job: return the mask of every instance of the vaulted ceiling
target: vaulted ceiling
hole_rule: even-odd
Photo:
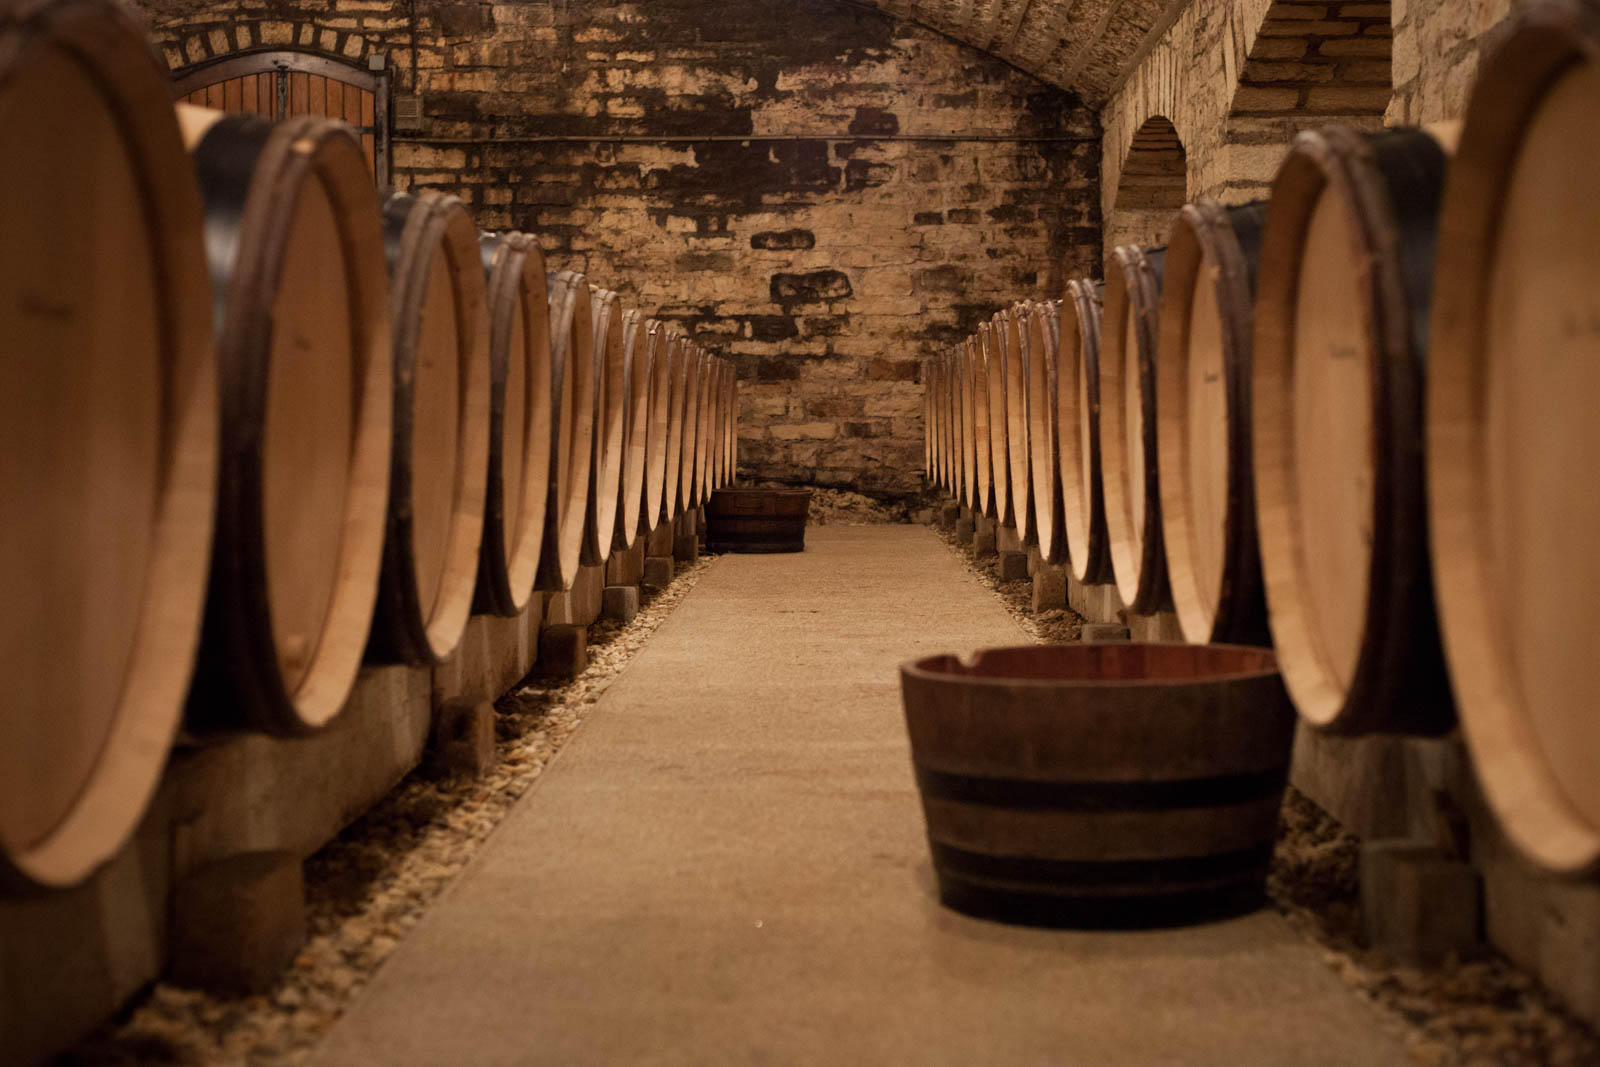
[[[918,23],[1001,58],[1047,82],[1076,91],[1090,104],[1103,104],[1186,5],[1184,0],[857,0],[899,18]]]

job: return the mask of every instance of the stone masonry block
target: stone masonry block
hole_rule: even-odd
[[[1376,839],[1363,843],[1361,858],[1361,903],[1364,933],[1370,944],[1402,963],[1417,966],[1436,965],[1452,954],[1468,954],[1479,946],[1481,926],[1481,886],[1479,876],[1468,863],[1450,857],[1431,843],[1400,839]]]
[[[428,754],[428,770],[438,776],[464,774],[476,777],[490,769],[495,763],[495,713],[493,705],[486,701],[448,701],[435,708],[431,730]]]
[[[1032,611],[1036,614],[1052,610],[1065,609],[1067,605],[1067,573],[1064,567],[1044,564],[1035,571],[1031,605]]]
[[[300,857],[286,850],[241,853],[202,867],[173,889],[169,929],[169,976],[176,984],[228,994],[260,993],[271,987],[299,950],[306,936],[303,874]]]
[[[1022,551],[1001,550],[999,554],[999,576],[1001,581],[1024,581],[1028,578],[1027,569],[1027,555]]]
[[[996,530],[996,542],[997,550],[1002,553],[1011,552],[1021,552],[1023,547],[1017,528],[1013,525],[1001,524]]]
[[[602,614],[603,618],[624,622],[630,621],[637,615],[639,608],[639,589],[637,585],[611,585],[604,588]]]
[[[587,668],[587,627],[575,624],[560,624],[545,626],[541,631],[537,666],[540,676],[551,679],[565,679],[574,677]]]
[[[650,556],[646,558],[640,585],[646,588],[658,590],[666,588],[672,581],[675,570],[674,558],[670,554],[664,555]]]
[[[963,517],[957,520],[955,531],[958,542],[962,544],[973,544],[975,536],[975,521],[970,517]]]

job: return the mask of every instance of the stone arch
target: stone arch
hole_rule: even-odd
[[[1260,25],[1234,89],[1224,131],[1225,168],[1220,185],[1204,191],[1232,204],[1266,196],[1288,143],[1299,130],[1337,121],[1362,129],[1381,129],[1392,92],[1392,26],[1389,0],[1338,3],[1274,0]]]
[[[1187,153],[1173,122],[1164,115],[1154,115],[1144,121],[1132,138],[1122,163],[1112,205],[1106,216],[1104,246],[1106,253],[1123,244],[1161,245],[1165,243],[1175,214],[1187,200]]]
[[[176,74],[235,55],[257,51],[292,50],[323,56],[360,67],[369,66],[373,56],[382,54],[384,49],[378,42],[358,31],[323,26],[312,20],[241,19],[211,22],[180,20],[158,22],[152,25],[152,33],[165,56],[170,70]]]

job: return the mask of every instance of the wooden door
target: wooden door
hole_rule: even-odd
[[[303,114],[340,120],[352,126],[361,142],[376,185],[385,186],[389,181],[388,70],[366,70],[322,56],[298,52],[272,52],[241,55],[176,73],[173,80],[173,99],[230,112],[256,114],[273,121]]]

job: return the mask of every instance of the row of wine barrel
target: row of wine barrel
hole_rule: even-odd
[[[1166,249],[1120,247],[1110,255],[1106,282],[1072,281],[1061,303],[1023,303],[998,313],[968,341],[926,362],[929,476],[964,504],[1006,524],[1085,583],[1114,582],[1129,611],[1174,610],[1187,641],[1273,644],[1294,703],[1306,721],[1329,732],[1443,734],[1460,722],[1489,801],[1522,851],[1557,872],[1600,868],[1600,674],[1591,665],[1600,629],[1600,495],[1581,488],[1600,458],[1600,210],[1590,188],[1600,157],[1592,119],[1600,108],[1600,16],[1593,5],[1564,0],[1523,10],[1484,64],[1462,124],[1364,135],[1336,125],[1298,135],[1266,201],[1229,207],[1203,199],[1180,210]]]
[[[34,886],[77,882],[121,846],[149,800],[179,725],[298,735],[322,728],[342,710],[363,661],[436,665],[455,650],[472,613],[518,616],[540,591],[568,590],[580,571],[702,503],[734,476],[737,396],[734,368],[667,323],[647,319],[576,272],[548,272],[536,239],[520,233],[480,234],[458,200],[435,194],[376,196],[358,141],[346,126],[316,118],[266,121],[170,104],[168,81],[139,24],[112,0],[8,0],[0,6],[0,234],[0,370],[1,656],[8,687],[0,717],[0,876]]]

